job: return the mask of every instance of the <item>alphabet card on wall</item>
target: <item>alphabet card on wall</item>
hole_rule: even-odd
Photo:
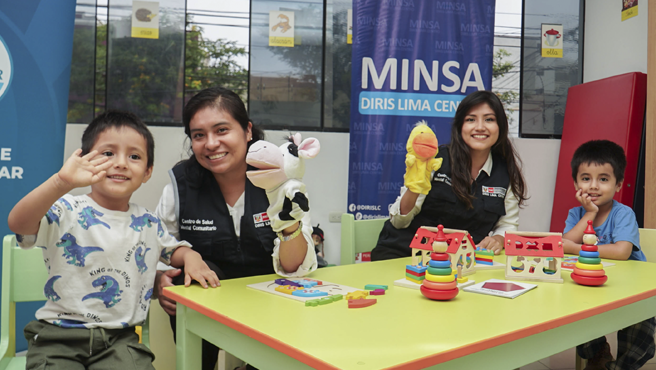
[[[340,295],[344,297],[351,293],[363,290],[347,286],[314,279],[304,278],[295,278],[285,279],[281,278],[271,281],[247,285],[247,287],[302,302]]]

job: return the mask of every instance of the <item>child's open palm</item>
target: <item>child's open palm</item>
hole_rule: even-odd
[[[106,175],[106,170],[110,168],[112,164],[107,156],[98,156],[98,152],[94,150],[84,156],[80,156],[83,150],[77,149],[66,161],[58,173],[59,179],[72,188],[88,186],[96,183],[102,180]]]

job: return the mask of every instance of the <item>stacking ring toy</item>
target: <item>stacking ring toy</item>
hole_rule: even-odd
[[[429,261],[429,267],[440,268],[450,268],[451,266],[451,265],[450,261],[446,260],[447,261],[439,261],[433,260]]]
[[[579,256],[581,257],[590,258],[599,258],[599,253],[597,252],[591,252],[583,251],[583,250],[579,252]]]
[[[438,290],[451,290],[457,288],[457,283],[455,280],[451,282],[445,283],[441,283],[429,281],[424,280],[422,285],[429,289]]]
[[[597,286],[604,284],[607,280],[607,276],[594,277],[590,277],[578,275],[574,273],[570,275],[573,280],[577,283],[582,285]]]
[[[437,300],[449,300],[455,297],[458,293],[458,288],[450,290],[434,290],[425,288],[423,285],[420,288],[422,294],[430,299]]]
[[[590,252],[597,252],[598,250],[597,246],[595,245],[585,245],[585,244],[581,246],[581,250],[583,251]]]
[[[453,274],[449,275],[435,275],[427,273],[426,272],[425,279],[434,282],[444,283],[448,282],[453,281],[455,280],[455,276]]]
[[[601,263],[597,264],[587,264],[579,262],[578,262],[574,265],[578,268],[584,270],[601,270],[603,269],[603,265]]]
[[[585,264],[590,264],[592,265],[601,264],[601,259],[597,257],[598,258],[589,258],[580,256],[578,259],[579,262]]]
[[[446,253],[437,253],[433,252],[435,253],[431,253],[431,260],[436,261],[448,261],[449,257],[450,256]]]
[[[452,274],[452,270],[450,266],[445,268],[440,268],[428,267],[427,269],[427,273],[429,273],[433,275],[450,275]]]
[[[573,270],[573,274],[576,274],[581,276],[596,277],[605,276],[605,272],[602,268],[602,270],[582,270],[578,268],[575,267]]]

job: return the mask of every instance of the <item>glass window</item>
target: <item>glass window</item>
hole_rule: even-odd
[[[185,102],[202,89],[213,86],[220,86],[228,88],[240,95],[243,101],[247,102],[249,33],[250,21],[250,5],[249,0],[233,0],[228,2],[211,0],[187,0],[187,32],[185,58]]]
[[[324,1],[287,1],[253,0],[251,4],[251,36],[249,114],[254,123],[261,124],[270,128],[302,127],[307,128],[320,128],[322,107],[323,25]]]
[[[582,58],[583,46],[580,42],[583,38],[583,1],[559,0],[546,1],[538,0],[524,0],[524,12],[522,44],[522,71],[521,96],[520,135],[524,137],[560,137],[562,132],[568,87],[582,83]],[[543,50],[559,48],[563,46],[560,54],[543,54]],[[543,30],[543,25],[554,35],[549,38]]]
[[[73,53],[72,57],[67,122],[80,123],[89,123],[93,118],[94,90],[94,70],[96,19],[96,4],[95,0],[77,0],[73,41]]]
[[[108,15],[109,19],[108,30],[106,105],[107,109],[118,109],[131,111],[147,122],[162,124],[179,124],[182,118],[183,96],[183,66],[185,34],[185,0],[161,0],[157,2],[122,0],[112,0],[109,4]]]
[[[324,100],[324,128],[348,130],[350,125],[351,67],[351,45],[348,40],[349,17],[352,6],[352,0],[329,0],[327,10],[325,59]]]

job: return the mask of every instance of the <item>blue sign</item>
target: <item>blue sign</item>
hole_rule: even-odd
[[[0,190],[0,237],[10,233],[6,222],[9,212],[21,198],[59,170],[63,163],[66,122],[76,0],[22,0],[18,1],[0,1]],[[27,346],[21,332],[27,321],[34,319],[35,309],[41,306],[41,302],[17,309],[17,350],[24,350]]]
[[[348,209],[358,220],[389,216],[388,210],[400,193],[405,169],[406,141],[416,123],[424,119],[435,133],[440,144],[449,143],[452,120],[461,100],[472,91],[491,90],[495,9],[495,0],[358,0],[353,2],[353,23],[352,73]]]

